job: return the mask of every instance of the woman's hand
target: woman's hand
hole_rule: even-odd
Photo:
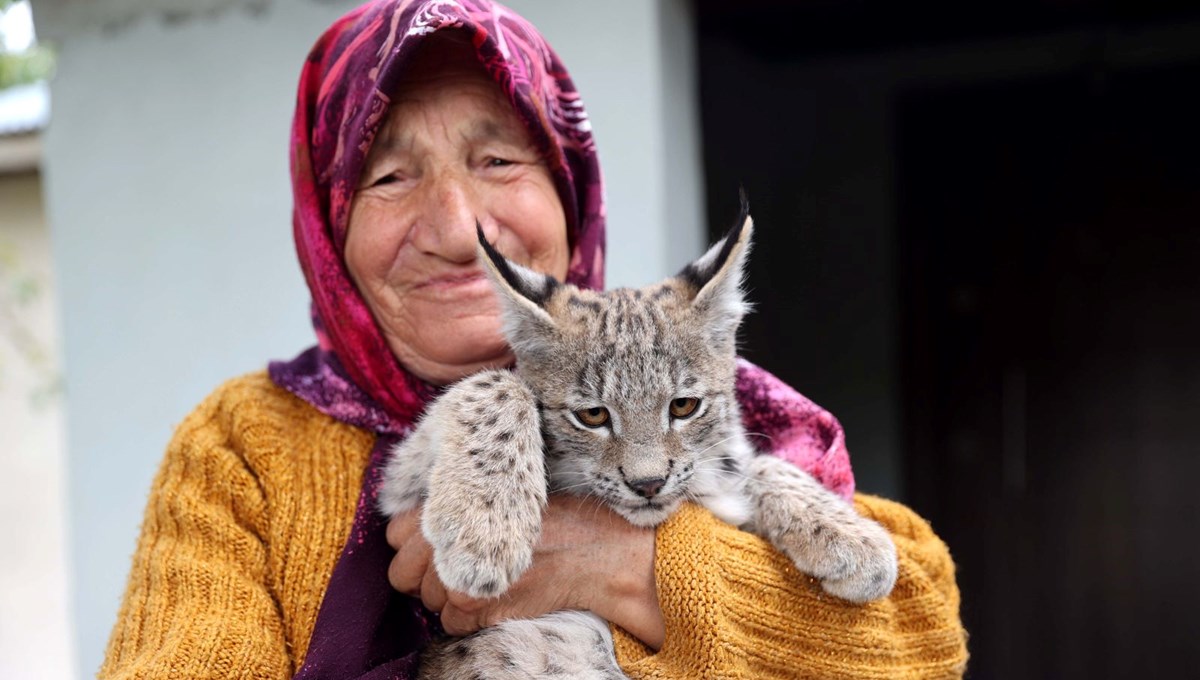
[[[531,618],[563,609],[588,610],[623,628],[654,650],[662,645],[664,634],[663,622],[656,595],[654,575],[654,531],[633,526],[606,507],[594,501],[571,496],[552,496],[544,514],[541,538],[535,550],[532,565],[509,590],[498,598],[483,600],[446,590],[433,568],[432,549],[422,536],[419,525],[420,509],[392,518],[387,529],[387,541],[398,551],[389,568],[389,581],[396,590],[421,598],[427,609],[440,612],[442,625],[451,635],[465,635],[510,618]]]

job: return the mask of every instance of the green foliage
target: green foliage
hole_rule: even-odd
[[[51,406],[63,390],[62,376],[57,369],[50,347],[29,328],[27,316],[29,308],[43,297],[45,290],[37,274],[22,266],[21,255],[16,245],[6,239],[0,238],[0,389],[4,388],[7,369],[6,362],[14,359],[34,371],[38,381],[27,395],[32,408],[38,410]]]
[[[27,84],[47,79],[52,75],[55,63],[54,51],[45,46],[36,44],[20,52],[6,52],[1,45],[0,48],[0,90],[13,86]],[[0,15],[4,15],[18,0],[0,0]],[[3,34],[0,32],[0,45],[3,43]]]
[[[18,85],[27,84],[47,79],[53,74],[55,61],[53,51],[47,47],[39,45],[31,48],[21,53],[8,53],[0,52],[0,89]]]

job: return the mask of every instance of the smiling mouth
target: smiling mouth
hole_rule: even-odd
[[[446,275],[431,278],[419,284],[416,288],[428,288],[443,289],[472,284],[481,281],[485,280],[484,272],[478,271],[457,275]]]
[[[423,281],[409,289],[415,298],[431,301],[441,304],[458,304],[463,302],[490,299],[494,294],[493,289],[484,273],[477,271],[471,273],[453,274],[432,277]]]

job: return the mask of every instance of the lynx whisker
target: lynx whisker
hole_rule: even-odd
[[[557,486],[553,487],[553,491],[556,493],[578,488],[589,487],[593,484],[589,481],[585,481],[577,484],[573,484],[565,486]]]
[[[754,479],[752,477],[741,472],[727,469],[720,470],[724,474],[743,479],[747,481],[751,481]],[[714,460],[719,460],[719,458],[711,458],[713,459],[708,459],[709,461]]]
[[[737,439],[739,435],[733,435],[723,439],[705,448],[695,452],[697,456],[718,446],[729,441]]]
[[[697,465],[714,461],[721,460],[733,460],[737,458],[735,456],[725,455],[720,456],[715,456],[699,459],[695,461]]]

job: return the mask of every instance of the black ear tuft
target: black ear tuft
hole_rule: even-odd
[[[475,234],[479,236],[479,245],[506,284],[519,295],[539,306],[543,306],[558,287],[558,280],[552,276],[542,275],[513,264],[488,243],[482,226],[476,218],[475,225]]]
[[[478,242],[495,269],[509,286],[517,293],[539,306],[543,306],[556,290],[559,284],[553,276],[541,275],[541,280],[535,283],[527,278],[534,273],[526,271],[526,275],[522,276],[506,258],[502,255],[488,242],[478,221],[476,222]]]
[[[699,292],[723,266],[729,258],[734,247],[740,239],[742,230],[746,227],[750,209],[747,195],[744,186],[739,186],[739,212],[736,220],[723,238],[719,252],[715,257],[710,258],[706,257],[689,264],[677,275]]]

